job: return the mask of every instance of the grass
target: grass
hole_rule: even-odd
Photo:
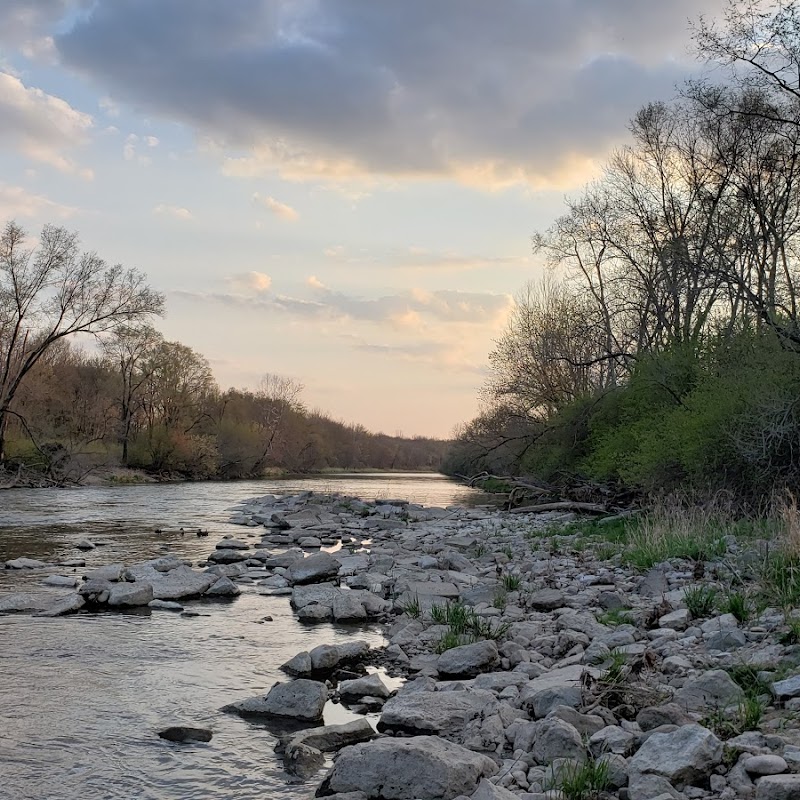
[[[504,574],[502,578],[502,584],[506,591],[515,591],[520,588],[522,581],[521,577],[518,575],[508,574]]]
[[[713,587],[703,586],[688,587],[684,591],[684,601],[691,616],[694,619],[702,618],[710,615],[714,609],[716,601],[717,593]]]
[[[415,597],[400,605],[401,612],[414,619],[420,618],[422,615],[422,608],[418,596],[415,595]]]
[[[493,607],[498,609],[503,612],[507,606],[507,591],[503,588],[499,588],[495,593],[493,601]]]
[[[744,623],[752,616],[753,608],[750,598],[747,592],[729,591],[722,600],[719,607],[722,612],[732,614],[740,623]]]
[[[484,619],[477,615],[474,610],[458,602],[448,603],[443,606],[433,605],[430,613],[432,621],[438,624],[448,626],[449,630],[443,634],[437,647],[437,652],[441,653],[448,649],[484,639],[497,640],[505,636],[510,628],[510,622],[495,626],[490,619]]]
[[[758,730],[766,707],[760,697],[752,696],[746,696],[739,704],[733,713],[728,713],[720,709],[713,710],[701,720],[701,724],[709,729],[720,739],[724,741],[746,732]]]
[[[800,620],[796,619],[787,620],[788,631],[781,634],[779,640],[782,645],[794,645],[800,643]]]
[[[624,608],[618,609],[611,609],[598,616],[598,621],[602,624],[616,627],[616,626],[628,624],[634,625],[634,619],[631,613],[631,609]]]
[[[610,783],[608,762],[600,759],[590,759],[585,762],[568,761],[560,767],[554,777],[551,789],[558,789],[567,800],[592,800],[597,797],[609,787]]]

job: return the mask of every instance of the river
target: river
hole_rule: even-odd
[[[48,620],[20,614],[0,617],[0,798],[18,800],[99,800],[125,798],[148,800],[249,800],[253,798],[311,798],[317,782],[290,784],[274,751],[275,737],[267,726],[218,711],[226,703],[265,691],[274,681],[286,678],[277,668],[297,652],[321,644],[362,637],[375,646],[384,642],[379,627],[304,626],[295,620],[286,597],[265,597],[245,585],[241,596],[227,603],[198,601],[190,604],[204,615],[187,618],[171,612],[82,614]],[[478,493],[435,474],[361,474],[279,481],[163,484],[60,490],[11,490],[0,492],[0,562],[23,555],[49,561],[85,556],[88,568],[117,561],[130,562],[172,553],[194,560],[204,559],[221,535],[254,533],[227,523],[230,508],[240,500],[271,493],[287,494],[305,490],[336,491],[369,499],[400,497],[433,506],[475,501]],[[208,744],[173,744],[157,738],[159,728],[178,723],[207,725],[215,734]],[[43,574],[0,569],[0,592],[39,590]],[[349,711],[329,703],[325,722],[346,721]],[[82,537],[105,543],[95,550],[80,554],[73,545]],[[179,534],[181,529],[209,529],[210,538]]]

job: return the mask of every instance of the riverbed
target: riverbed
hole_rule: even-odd
[[[167,611],[85,614],[46,620],[25,615],[0,616],[0,775],[0,798],[19,800],[97,800],[108,798],[247,800],[254,798],[311,798],[316,784],[290,784],[274,752],[275,732],[258,723],[219,712],[222,705],[265,691],[274,681],[286,678],[277,668],[297,652],[358,637],[378,646],[384,642],[379,626],[302,625],[296,620],[286,597],[263,596],[244,584],[240,597],[226,603],[197,601],[188,605],[203,616],[185,617]],[[219,538],[227,534],[243,536],[242,528],[227,523],[231,506],[250,497],[310,490],[384,499],[400,497],[431,506],[475,502],[477,493],[437,475],[362,474],[293,480],[93,487],[64,490],[11,490],[0,493],[0,562],[23,555],[48,561],[85,557],[87,568],[116,561],[131,562],[170,553],[197,561],[205,558]],[[178,723],[208,725],[215,734],[208,744],[173,744],[157,738],[159,728]],[[43,574],[0,570],[0,592],[39,589]],[[329,704],[325,722],[345,721],[348,711]],[[105,544],[82,554],[74,546],[81,537]],[[197,529],[209,530],[209,538],[195,536]]]

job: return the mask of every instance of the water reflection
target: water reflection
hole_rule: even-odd
[[[221,706],[265,690],[276,680],[286,679],[277,667],[300,650],[359,637],[376,644],[384,641],[378,627],[304,626],[297,621],[286,598],[259,595],[254,586],[243,585],[243,595],[228,603],[193,602],[186,606],[203,614],[190,618],[166,611],[138,614],[86,614],[49,620],[22,615],[0,617],[0,724],[1,798],[63,800],[129,797],[188,799],[312,798],[315,783],[292,785],[273,752],[274,736],[263,724],[220,712]],[[227,524],[228,509],[240,500],[269,493],[334,490],[364,496],[402,497],[439,506],[462,501],[476,494],[437,476],[391,476],[382,475],[290,481],[159,485],[55,491],[15,490],[0,492],[0,561],[22,555],[52,561],[82,557],[88,568],[117,561],[130,563],[169,551],[194,561],[205,557],[222,534],[259,540],[258,531]],[[156,731],[171,724],[197,724],[214,730],[211,743],[176,744],[159,739]],[[0,570],[0,591],[41,589],[42,572]],[[351,718],[345,706],[328,704],[326,722]],[[84,553],[75,550],[75,541],[87,537],[107,544]],[[211,529],[209,539],[179,534],[179,527]],[[87,570],[79,567],[54,570],[62,574],[82,574]]]

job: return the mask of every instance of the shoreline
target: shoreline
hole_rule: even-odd
[[[285,766],[308,782],[318,783],[328,747],[340,751],[318,791],[323,797],[358,792],[347,800],[387,798],[381,787],[391,780],[395,797],[546,800],[580,778],[595,781],[594,796],[635,800],[664,796],[680,800],[793,797],[765,792],[800,787],[800,631],[789,606],[756,608],[756,592],[771,589],[747,578],[753,604],[748,614],[731,602],[733,577],[746,578],[741,566],[763,543],[725,538],[721,550],[700,561],[675,558],[639,571],[610,549],[615,533],[612,525],[578,523],[572,514],[513,515],[489,508],[432,508],[400,501],[366,502],[358,498],[307,494],[288,498],[264,497],[242,503],[231,521],[264,538],[254,547],[244,539],[222,538],[203,565],[229,593],[238,590],[237,581],[257,580],[260,590],[287,597],[302,621],[358,625],[372,621],[386,624],[387,647],[353,655],[324,643],[301,652],[282,667],[291,679],[276,686],[298,688],[324,702],[333,697],[360,713],[380,713],[377,739],[362,728],[352,742],[342,730],[293,737],[283,742]],[[239,711],[292,719],[299,705],[276,707],[275,687]],[[363,668],[378,662],[409,680],[394,692]],[[159,577],[138,567],[125,591]],[[398,774],[380,773],[389,762],[401,765]],[[729,586],[725,609],[713,600]]]

